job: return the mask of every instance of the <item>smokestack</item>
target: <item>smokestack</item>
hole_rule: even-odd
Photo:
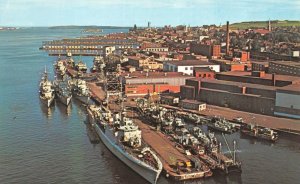
[[[275,73],[272,73],[272,85],[275,86],[276,86],[276,84]]]
[[[226,30],[226,54],[228,57],[229,53],[229,21],[227,21]]]

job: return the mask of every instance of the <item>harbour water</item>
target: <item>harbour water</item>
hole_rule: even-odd
[[[69,109],[58,102],[49,109],[44,108],[39,101],[38,92],[38,85],[42,71],[46,65],[53,79],[53,61],[57,58],[48,56],[45,52],[38,49],[41,45],[42,41],[80,36],[80,30],[74,29],[25,28],[13,31],[0,31],[0,183],[84,183],[146,183],[146,181],[136,174],[110,153],[108,149],[100,142],[96,144],[90,141],[88,130],[84,122],[85,118],[85,107],[74,99]],[[222,184],[227,183],[245,184],[260,183],[279,183],[283,184],[300,183],[300,138],[291,136],[281,136],[278,142],[274,144],[262,141],[258,141],[245,137],[241,137],[239,133],[235,133],[227,137],[229,143],[236,139],[238,147],[238,157],[242,162],[243,172],[238,175],[234,174],[229,176],[217,175],[208,179],[193,181],[184,183]],[[127,31],[126,29],[104,29],[104,33]],[[81,57],[90,66],[92,65],[92,57]],[[158,183],[173,183],[161,176]],[[225,143],[222,147],[225,151]]]

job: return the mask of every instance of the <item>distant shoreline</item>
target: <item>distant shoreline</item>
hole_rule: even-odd
[[[119,29],[121,28],[128,29],[132,27],[113,26],[77,26],[71,25],[69,26],[52,26],[47,28],[52,29]]]

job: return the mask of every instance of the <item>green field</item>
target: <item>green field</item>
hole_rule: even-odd
[[[268,21],[252,21],[250,22],[246,22],[236,23],[230,24],[230,28],[233,29],[238,29],[261,28],[267,28],[268,24]],[[293,26],[300,27],[300,21],[296,21],[282,20],[271,20],[271,23],[272,27],[289,27]]]

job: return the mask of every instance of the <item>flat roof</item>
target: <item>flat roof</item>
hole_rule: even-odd
[[[202,60],[181,60],[179,61],[166,61],[166,63],[167,63],[178,66],[188,66],[203,65],[219,65],[217,64]]]
[[[208,67],[194,67],[194,70],[198,72],[215,72],[212,70]]]
[[[139,56],[127,56],[128,59],[137,60],[147,59],[148,58],[152,56],[141,55]]]
[[[295,94],[300,95],[300,84],[291,84],[293,85],[289,85],[278,89],[278,92],[289,92],[287,93],[292,92],[290,93]]]
[[[135,71],[133,72],[125,72],[121,73],[121,76],[125,77],[126,79],[143,78],[172,78],[176,77],[176,78],[180,77],[185,78],[190,78],[194,77],[191,75],[187,75],[181,72],[149,72],[139,71]]]
[[[266,66],[270,65],[269,64],[269,61],[250,61],[251,63],[260,64]]]
[[[227,60],[223,59],[211,59],[211,61],[219,62],[224,64],[224,63],[228,65],[246,65],[244,63],[240,63],[236,61]]]
[[[181,102],[186,103],[198,104],[199,105],[206,104],[206,103],[195,100],[183,99],[185,100],[181,100]]]
[[[290,61],[271,61],[270,63],[278,64],[283,65],[295,67],[300,68],[300,62]]]
[[[201,78],[201,82],[205,82],[219,84],[232,85],[242,87],[256,88],[268,90],[275,90],[281,88],[279,87],[273,86],[269,86],[257,84],[248,83],[238,82],[231,81],[219,80],[215,80],[207,79],[203,78],[202,80]]]
[[[266,73],[264,77],[256,77],[251,75],[251,72],[239,71],[231,71],[227,72],[222,72],[217,74],[217,75],[221,75],[236,76],[245,77],[254,78],[258,78],[272,80],[272,74],[270,74]],[[298,82],[299,81],[300,83],[300,77],[294,76],[283,75],[275,74],[275,80],[286,81],[294,82]]]

